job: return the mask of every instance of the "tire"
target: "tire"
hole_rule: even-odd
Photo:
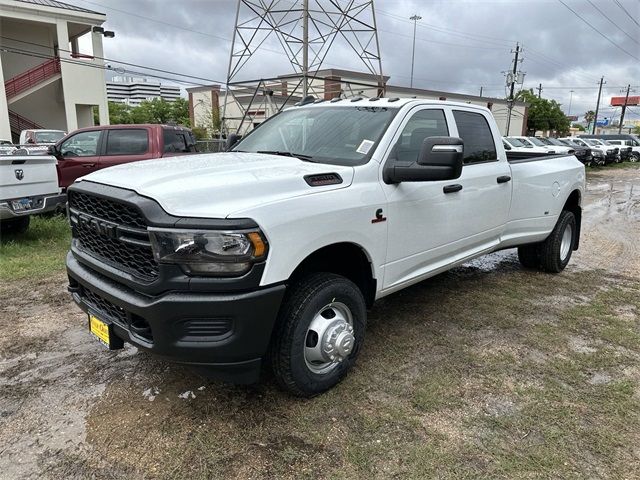
[[[0,232],[3,234],[21,234],[25,233],[28,229],[30,224],[30,216],[23,216],[12,219],[4,220],[0,221]]]
[[[573,213],[568,211],[563,211],[560,215],[557,223],[553,230],[547,239],[539,245],[540,265],[544,271],[552,273],[559,273],[566,267],[571,257],[577,231],[575,217]],[[570,229],[568,233],[565,232]]]
[[[629,160],[631,162],[636,162],[640,161],[640,152],[632,152],[632,155]]]
[[[518,258],[522,266],[529,269],[534,269],[539,268],[540,264],[539,257],[539,244],[531,244],[518,247]]]
[[[359,288],[347,278],[329,273],[315,273],[302,278],[292,285],[280,311],[270,350],[270,361],[276,380],[281,387],[294,395],[302,397],[312,397],[329,389],[341,381],[354,364],[364,340],[366,325],[366,306],[364,298]],[[352,333],[341,331],[334,342],[348,347],[349,352],[335,348],[337,358],[333,361],[313,360],[314,355],[321,351],[320,346],[328,346],[332,342],[322,342],[323,338],[329,338],[339,330],[332,327],[322,330],[322,326],[328,323],[346,325],[340,318],[348,318],[350,314]]]

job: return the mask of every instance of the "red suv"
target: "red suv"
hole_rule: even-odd
[[[191,131],[187,128],[179,126],[147,124],[130,124],[90,127],[77,130],[69,134],[49,149],[49,153],[57,158],[60,187],[65,189],[78,178],[96,170],[119,164],[162,157],[188,154],[197,152],[195,139]]]

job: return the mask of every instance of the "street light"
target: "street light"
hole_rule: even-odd
[[[575,90],[570,90],[570,98],[568,110],[568,116],[572,115],[571,114],[572,98],[574,91]]]
[[[413,86],[414,64],[415,54],[415,52],[416,30],[417,26],[417,21],[421,20],[423,18],[417,14],[415,14],[409,18],[414,21],[413,44],[412,52],[411,71],[410,87],[412,88]]]

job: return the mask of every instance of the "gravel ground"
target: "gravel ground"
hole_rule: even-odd
[[[482,475],[510,478],[535,475],[578,478],[618,476],[638,479],[640,459],[637,417],[617,417],[628,412],[612,412],[622,444],[598,437],[583,448],[570,431],[560,431],[562,441],[574,439],[576,449],[554,463],[554,428],[563,422],[526,414],[538,401],[556,413],[553,397],[534,397],[550,378],[582,409],[580,415],[597,423],[599,413],[579,401],[606,387],[621,389],[606,393],[618,405],[637,400],[640,365],[637,343],[631,334],[616,335],[615,326],[639,333],[637,305],[630,294],[640,281],[639,233],[640,229],[640,169],[616,169],[590,173],[586,197],[581,247],[564,273],[556,277],[521,270],[513,249],[494,254],[380,301],[373,309],[366,345],[356,370],[335,390],[310,401],[291,399],[277,390],[269,379],[253,387],[236,387],[207,381],[181,367],[167,363],[129,346],[118,352],[106,352],[88,335],[86,318],[68,298],[65,273],[0,285],[0,478],[287,478],[422,477],[431,473],[449,478]],[[577,317],[610,322],[600,330],[572,329]],[[606,363],[598,353],[626,358],[625,363]],[[516,462],[506,452],[519,441],[524,449],[512,452]],[[624,398],[624,382],[631,382],[631,396]],[[538,376],[524,365],[542,365]],[[554,335],[549,329],[559,325],[567,326]],[[588,428],[582,424],[570,424],[567,429]],[[581,363],[589,354],[594,356],[591,364]],[[543,460],[531,460],[537,448]],[[557,361],[571,360],[558,371]],[[636,428],[621,434],[625,424]],[[617,296],[597,297],[615,291]],[[596,451],[590,446],[603,441]]]

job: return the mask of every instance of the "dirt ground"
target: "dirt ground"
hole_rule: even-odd
[[[640,478],[640,256],[640,168],[626,168],[590,173],[586,195],[581,247],[563,274],[554,276],[520,269],[514,249],[496,253],[382,300],[371,310],[368,337],[357,367],[340,386],[313,400],[292,399],[278,390],[269,378],[257,386],[239,387],[207,381],[181,367],[164,362],[130,346],[118,352],[107,352],[88,336],[86,316],[69,300],[64,273],[0,286],[0,478],[430,478],[513,477],[562,478]]]

